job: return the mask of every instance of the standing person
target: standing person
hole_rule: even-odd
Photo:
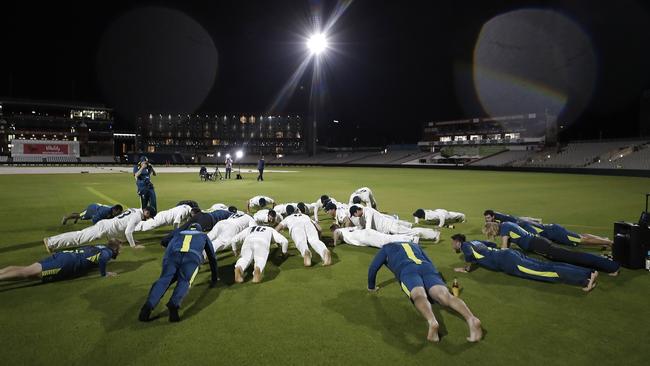
[[[87,206],[87,207],[84,211],[77,213],[75,212],[63,217],[61,224],[64,225],[66,224],[68,220],[74,220],[75,225],[78,220],[91,220],[93,225],[99,221],[105,219],[109,219],[119,215],[122,213],[123,209],[122,205],[117,204],[113,206],[109,206],[97,203],[95,203]]]
[[[231,179],[232,166],[233,162],[233,161],[230,155],[228,154],[226,155],[225,166],[225,171],[226,179]]]
[[[85,274],[90,268],[98,266],[102,277],[116,276],[116,273],[106,271],[106,265],[112,259],[116,259],[120,251],[120,241],[116,239],[110,239],[107,245],[86,246],[54,254],[29,266],[10,266],[0,269],[0,281],[7,280],[39,279],[44,283],[72,278]]]
[[[257,168],[259,172],[259,174],[257,178],[257,181],[264,181],[263,177],[263,173],[265,165],[264,155],[263,157],[262,155],[258,162]]]
[[[286,256],[288,248],[288,240],[271,227],[253,226],[242,231],[230,240],[233,252],[237,254],[236,247],[237,243],[243,241],[240,257],[235,264],[234,272],[235,282],[240,283],[244,282],[244,273],[252,261],[254,262],[253,283],[257,283],[261,282],[264,269],[269,256],[271,241],[272,240],[281,246],[282,253]]]
[[[215,287],[217,280],[217,261],[210,241],[199,224],[191,224],[188,230],[181,231],[174,235],[165,252],[162,265],[162,272],[159,279],[152,285],[147,299],[139,312],[139,321],[149,321],[151,312],[159,302],[173,281],[177,280],[177,284],[167,305],[169,312],[169,322],[180,322],[178,310],[184,297],[186,296],[203,260],[203,252],[207,254],[211,272],[211,287]]]
[[[495,243],[484,241],[467,241],[464,234],[453,234],[452,239],[452,247],[456,253],[463,253],[466,266],[453,269],[457,272],[465,273],[472,271],[474,264],[481,266],[494,271],[501,271],[507,274],[523,278],[547,282],[559,282],[582,287],[583,291],[588,292],[595,288],[598,272],[593,270],[565,263],[553,262],[547,262],[525,256],[522,252],[512,249],[498,249]]]
[[[466,339],[470,342],[478,342],[482,337],[481,321],[473,314],[464,301],[459,298],[452,296],[443,279],[433,263],[417,244],[405,242],[396,242],[386,244],[381,248],[370,265],[368,271],[368,290],[375,293],[379,288],[376,284],[376,276],[379,269],[385,264],[400,283],[403,290],[420,313],[428,322],[428,331],[427,340],[434,342],[439,342],[438,329],[439,325],[434,315],[429,298],[443,306],[449,307],[462,316],[465,320],[469,329],[469,335]]]
[[[139,163],[133,168],[133,171],[136,182],[137,192],[140,198],[141,204],[141,208],[151,207],[157,210],[156,194],[151,179],[152,174],[156,177],[156,173],[152,165],[150,165],[146,156],[142,156]]]

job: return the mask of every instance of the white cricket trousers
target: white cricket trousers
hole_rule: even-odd
[[[318,233],[316,229],[310,224],[302,227],[298,227],[291,230],[290,235],[294,242],[296,247],[304,258],[305,254],[309,249],[308,244],[314,249],[321,258],[324,258],[325,252],[327,251],[327,247],[325,245],[318,237]]]
[[[259,268],[263,273],[270,251],[270,244],[262,240],[245,240],[243,246],[242,244],[240,257],[236,262],[235,266],[240,268],[244,272],[253,260],[254,266]]]

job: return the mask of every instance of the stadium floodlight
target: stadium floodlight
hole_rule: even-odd
[[[226,158],[231,158],[231,156],[228,152],[228,154],[226,154]]]
[[[326,36],[322,33],[318,33],[311,35],[307,42],[307,47],[313,55],[318,55],[327,49],[328,45]]]
[[[241,159],[243,156],[243,152],[242,150],[238,150],[236,153],[236,155],[237,159]]]

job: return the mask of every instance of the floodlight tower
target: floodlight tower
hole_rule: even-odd
[[[309,51],[311,60],[313,58],[314,65],[311,89],[312,109],[311,123],[308,122],[308,152],[312,155],[316,155],[317,145],[317,123],[319,116],[318,112],[321,107],[320,103],[321,101],[321,89],[320,85],[323,81],[321,78],[323,71],[321,68],[321,63],[322,59],[326,54],[329,45],[326,33],[316,32],[307,39],[306,46]]]

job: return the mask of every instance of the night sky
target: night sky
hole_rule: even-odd
[[[276,98],[305,57],[304,36],[310,33],[311,15],[320,8],[324,24],[337,5],[337,1],[307,1],[236,0],[194,3],[165,1],[86,3],[82,6],[55,2],[44,5],[25,1],[3,6],[0,97],[103,103],[116,109],[118,127],[132,129],[134,115],[145,112],[176,113],[262,113],[310,115],[311,66],[307,69],[296,90],[273,108]],[[585,54],[580,47],[557,66],[574,74],[581,69],[587,53],[594,74],[585,72],[578,83],[574,79],[553,81],[565,89],[566,105],[558,117],[566,126],[562,139],[629,137],[638,135],[640,98],[643,91],[650,88],[650,6],[634,1],[400,1],[354,0],[332,28],[329,38],[332,48],[323,56],[324,70],[319,117],[321,140],[333,145],[349,145],[355,136],[357,146],[416,142],[421,134],[421,122],[484,116],[494,110],[482,104],[471,78],[475,62],[474,51],[483,25],[497,16],[522,9],[551,12],[582,31],[573,39],[588,39],[592,49]],[[540,67],[534,58],[541,54],[557,54],[557,48],[535,49],[536,44],[516,45],[495,41],[497,52],[485,51],[489,57],[501,57],[503,52],[528,52],[530,67]],[[531,70],[531,83],[517,83],[517,90],[546,90],[532,86],[545,84],[544,70]],[[506,100],[498,111],[518,113],[522,107]],[[515,15],[506,18],[499,31],[512,33]],[[516,79],[501,74],[493,89]]]

